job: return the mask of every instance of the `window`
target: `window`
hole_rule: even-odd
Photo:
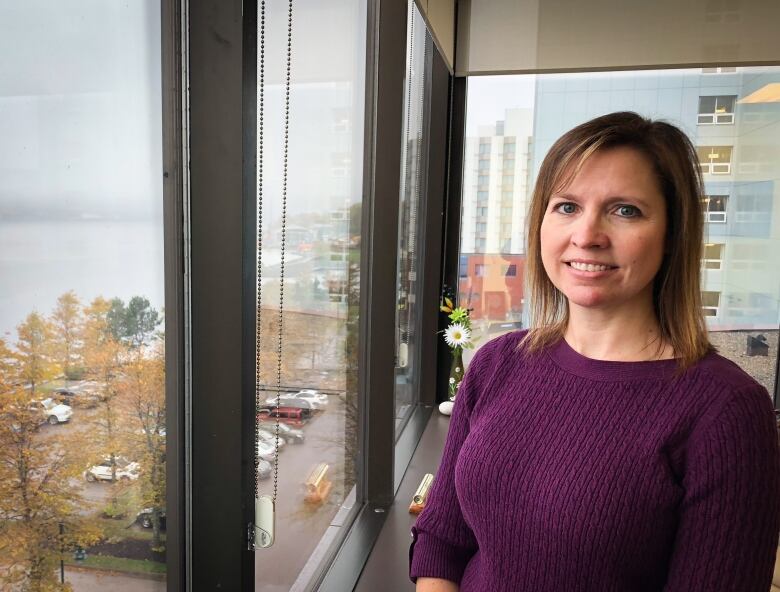
[[[517,277],[517,264],[510,264],[502,266],[502,274],[506,277]]]
[[[489,155],[490,151],[490,138],[482,138],[479,145],[479,155]]]
[[[6,57],[0,97],[0,212],[0,483],[0,556],[0,590],[27,590],[100,589],[115,584],[92,571],[54,570],[62,557],[70,564],[86,550],[87,567],[95,555],[124,571],[122,586],[127,592],[149,590],[148,572],[166,578],[167,535],[165,517],[168,470],[166,432],[166,398],[165,314],[174,320],[181,311],[165,309],[164,223],[163,208],[163,96],[160,67],[164,35],[159,10],[144,2],[94,4],[78,2],[37,7],[24,2],[0,9],[5,22],[0,47]]]
[[[424,217],[419,214],[425,206],[426,172],[420,168],[420,162],[425,162],[429,140],[425,124],[427,103],[424,99],[426,91],[430,86],[429,60],[431,49],[431,42],[423,19],[415,3],[410,1],[408,5],[407,46],[407,60],[404,103],[404,124],[401,166],[402,170],[399,203],[399,211],[397,281],[398,287],[396,313],[396,371],[395,398],[396,438],[399,437],[418,402],[418,393],[415,386],[419,379],[419,328],[422,311],[419,305],[422,285],[418,272],[421,267],[423,252],[420,245]],[[489,161],[480,160],[480,169],[483,162],[489,166]]]
[[[726,223],[726,217],[728,195],[706,195],[702,200],[702,205],[705,218],[705,222],[714,223]]]
[[[489,177],[486,175],[479,175],[478,178],[478,186],[480,189],[484,188],[486,189],[489,183]]]
[[[485,264],[477,263],[479,264],[475,264],[475,276],[478,277],[484,277],[486,274],[486,266]]]
[[[723,258],[724,244],[715,244],[709,243],[704,245],[704,256],[702,262],[705,269],[716,270],[720,270]]]
[[[701,168],[703,174],[730,174],[731,168],[732,146],[700,146],[696,148]]]
[[[476,224],[476,229],[477,233],[483,234],[487,232],[487,224],[481,222]]]
[[[712,317],[718,316],[718,309],[720,301],[720,292],[710,291],[702,291],[702,305],[705,316]]]
[[[478,203],[482,203],[487,201],[488,200],[489,192],[485,190],[486,191],[478,191],[477,194],[477,199]]]
[[[478,165],[478,170],[481,171],[488,171],[490,168],[490,160],[486,159],[480,159]]]
[[[726,95],[724,96],[703,96],[699,98],[698,124],[734,124],[734,111],[737,95]]]
[[[780,141],[776,132],[780,127],[780,113],[767,102],[738,101],[745,96],[758,100],[780,81],[780,68],[773,66],[676,69],[672,70],[506,75],[499,79],[477,76],[467,79],[466,130],[494,129],[497,120],[505,121],[502,172],[509,172],[505,162],[514,160],[514,179],[501,177],[500,199],[490,200],[488,216],[495,231],[486,241],[491,252],[518,257],[525,257],[524,224],[538,170],[552,143],[569,129],[596,116],[624,109],[674,123],[691,135],[704,176],[703,218],[707,223],[707,247],[703,247],[701,265],[705,270],[701,289],[706,292],[704,308],[711,339],[731,359],[774,393],[779,292],[768,288],[780,286],[780,260],[774,259],[778,197],[776,174],[780,161]],[[518,262],[516,282],[497,273],[481,282],[480,290],[484,295],[502,290],[507,305],[477,303],[472,314],[473,322],[501,324],[511,317],[528,326],[531,321],[522,286],[523,265]],[[771,294],[773,306],[751,307],[750,314],[732,315],[733,306],[720,306],[736,290]],[[746,358],[744,354],[746,323],[769,334],[770,357]],[[465,202],[462,231],[464,247],[471,248],[473,208],[476,204]],[[462,279],[459,289],[467,294],[475,277]],[[480,133],[473,133],[467,141],[478,143]],[[496,258],[494,264],[506,266],[508,261]]]
[[[513,159],[505,159],[503,163],[503,167],[505,171],[513,171],[515,166],[515,160]]]
[[[459,277],[463,278],[468,276],[468,256],[462,254],[459,258]]]

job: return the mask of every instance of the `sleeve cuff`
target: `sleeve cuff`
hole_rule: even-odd
[[[442,578],[460,584],[467,564],[471,558],[472,553],[465,549],[451,545],[432,535],[425,532],[419,532],[413,526],[412,531],[412,542],[409,550],[410,578],[414,583],[420,577]]]

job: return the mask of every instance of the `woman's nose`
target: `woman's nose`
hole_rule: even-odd
[[[603,227],[603,222],[600,215],[595,213],[581,215],[572,230],[571,242],[575,246],[583,249],[596,247],[603,248],[609,246],[609,238]]]

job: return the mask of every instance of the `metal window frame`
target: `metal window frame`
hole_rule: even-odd
[[[165,359],[166,447],[166,512],[167,518],[166,541],[166,588],[171,591],[185,590],[186,584],[187,552],[189,548],[186,503],[188,497],[185,486],[185,456],[188,450],[185,419],[188,406],[186,396],[188,384],[188,347],[187,332],[189,308],[188,303],[189,254],[187,246],[188,223],[187,219],[188,205],[187,196],[188,176],[186,172],[187,152],[186,132],[187,128],[185,94],[181,91],[185,86],[186,71],[184,58],[187,54],[186,37],[182,32],[187,3],[179,0],[164,0],[161,4],[161,46],[163,194],[165,314]]]
[[[246,590],[254,587],[254,554],[248,550],[244,533],[254,507],[247,507],[242,478],[248,462],[241,427],[249,422],[244,409],[244,362],[248,354],[244,346],[244,238],[246,181],[244,171],[246,115],[244,90],[245,62],[246,37],[251,35],[251,15],[242,15],[242,0],[204,0],[187,6],[188,55],[189,137],[190,316],[191,372],[189,419],[192,425],[188,461],[189,538],[187,590],[202,589]]]

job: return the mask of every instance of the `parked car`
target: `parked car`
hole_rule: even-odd
[[[257,443],[257,447],[258,455],[261,459],[269,462],[274,460],[275,456],[275,449],[274,444],[264,440],[259,440]]]
[[[96,391],[96,387],[94,383],[83,383],[63,387],[55,388],[52,392],[52,397],[56,399],[61,403],[76,407],[94,408],[101,401],[101,397]]]
[[[329,401],[328,395],[311,389],[304,389],[291,396],[294,398],[310,401],[311,403],[315,404],[317,409],[325,409]]]
[[[309,409],[285,407],[266,406],[259,409],[257,413],[257,419],[260,421],[271,422],[275,422],[278,416],[279,422],[296,427],[302,427],[310,416],[311,411]]]
[[[302,430],[293,428],[286,424],[280,422],[279,429],[280,436],[283,437],[286,443],[302,444],[305,439],[304,434]]]
[[[51,398],[48,398],[40,401],[36,401],[31,404],[31,409],[41,414],[41,418],[42,422],[47,422],[52,425],[67,422],[71,419],[73,412],[70,406],[57,402]]]
[[[303,390],[296,393],[287,393],[279,397],[279,402],[280,406],[289,407],[293,407],[312,410],[322,410],[326,408],[328,401],[327,395],[322,394],[311,390]],[[268,406],[276,406],[277,401],[276,397],[268,397],[264,403]]]
[[[264,459],[260,458],[258,461],[258,470],[257,474],[259,479],[263,480],[269,478],[272,474],[273,467],[270,462]]]
[[[264,430],[262,429],[258,430],[258,435],[261,441],[268,442],[271,446],[275,446],[276,439],[272,427],[272,431]],[[278,448],[281,450],[286,444],[285,439],[283,438],[281,426],[284,425],[280,423],[280,435],[278,444]]]
[[[86,470],[84,474],[85,479],[90,482],[101,481],[112,481],[112,469],[110,456],[106,456],[99,464],[94,465]],[[116,479],[125,481],[129,480],[133,481],[138,479],[140,470],[140,465],[136,462],[132,462],[121,456],[115,457],[116,467]]]
[[[152,528],[153,524],[152,518],[153,508],[146,508],[137,513],[136,522],[144,528]],[[166,530],[166,511],[164,508],[160,510],[160,530]]]

